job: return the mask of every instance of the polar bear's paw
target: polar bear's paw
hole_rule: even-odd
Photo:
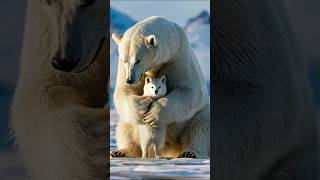
[[[123,152],[119,150],[115,151],[111,151],[110,155],[112,156],[110,157],[126,157],[126,154]]]
[[[157,159],[165,159],[165,157],[157,155],[154,157]]]
[[[196,158],[196,156],[194,152],[190,151],[186,151],[182,153],[177,157],[180,158]]]

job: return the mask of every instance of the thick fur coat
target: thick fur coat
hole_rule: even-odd
[[[299,54],[298,48],[289,27],[282,4],[277,0],[254,0],[246,1],[234,0],[232,1],[221,1],[213,3],[213,46],[212,51],[215,68],[213,72],[213,114],[211,126],[212,139],[211,144],[213,155],[211,159],[213,170],[212,174],[214,179],[225,180],[285,179],[293,179],[314,180],[318,178],[317,173],[316,124],[310,88],[307,78],[304,63]]]
[[[108,170],[107,161],[109,147],[107,142],[108,136],[109,124],[108,120],[109,116],[108,97],[108,80],[109,64],[107,60],[108,52],[107,44],[105,41],[93,64],[85,70],[79,73],[67,73],[54,69],[51,63],[52,35],[50,20],[39,0],[28,0],[23,47],[21,58],[20,74],[14,96],[11,112],[11,125],[13,134],[16,140],[17,146],[21,153],[24,159],[32,179],[64,180],[77,179],[99,179],[106,178]],[[102,19],[104,15],[102,11],[99,11]]]
[[[123,36],[114,34],[113,38],[119,47],[119,59],[117,79],[114,97],[115,106],[120,118],[116,131],[117,145],[119,149],[114,155],[141,157],[141,152],[139,142],[139,137],[137,125],[142,124],[153,126],[160,126],[167,125],[167,136],[165,146],[162,152],[162,156],[177,157],[185,152],[192,152],[187,155],[195,155],[199,158],[207,158],[209,154],[209,100],[203,77],[196,58],[192,51],[184,31],[178,25],[163,18],[152,16],[136,24],[126,31]],[[165,75],[167,79],[167,95],[153,102],[151,98],[142,96],[145,72],[151,74],[157,74],[158,77]]]

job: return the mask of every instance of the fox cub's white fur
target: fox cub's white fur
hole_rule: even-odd
[[[161,151],[165,143],[166,127],[158,127],[154,128],[148,125],[139,125],[140,147],[141,145],[142,154],[142,158],[147,158],[148,156],[148,150],[150,146],[150,145],[154,145],[155,156],[156,158],[160,158]],[[166,78],[167,77],[163,76],[159,78],[153,78],[149,76],[145,77],[145,82],[143,90],[143,96],[147,96],[154,97],[158,99],[166,95],[167,88],[166,87]]]

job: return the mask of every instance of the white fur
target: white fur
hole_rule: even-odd
[[[14,97],[11,111],[12,115],[11,122],[12,131],[16,139],[17,145],[25,161],[30,174],[31,179],[43,180],[44,179],[52,180],[89,179],[100,179],[107,175],[107,162],[106,162],[108,147],[106,141],[108,134],[108,110],[108,97],[108,63],[105,59],[108,57],[106,43],[93,64],[87,69],[80,73],[65,73],[54,69],[51,64],[52,48],[53,33],[47,13],[43,6],[40,4],[40,0],[28,0],[23,47],[21,59],[20,73]],[[94,13],[93,21],[99,21],[94,17],[104,18],[106,13],[102,9]],[[105,1],[96,1],[97,7],[105,6]],[[63,1],[69,4],[75,3],[75,0]],[[95,44],[96,41],[87,41],[88,44]],[[84,61],[91,61],[91,59],[83,60]],[[61,15],[68,15],[63,12]],[[66,5],[64,10],[68,10]],[[62,1],[53,1],[58,3]]]
[[[146,77],[145,82],[143,89],[143,96],[155,97],[160,98],[164,96],[165,96],[167,90],[166,81],[165,83],[166,79],[165,76],[160,77],[162,78],[158,78]]]
[[[280,179],[294,179],[313,180],[318,179],[317,149],[316,124],[309,83],[305,72],[305,68],[286,18],[285,10],[280,0],[260,0],[250,1],[234,0],[226,2],[214,3],[213,21],[215,25],[213,31],[213,61],[216,67],[212,90],[213,104],[211,130],[213,137],[211,142],[212,152],[211,161],[214,167],[213,179],[225,180]]]
[[[209,100],[204,81],[197,60],[192,51],[183,29],[176,24],[160,17],[153,16],[139,22],[126,31],[124,35],[114,35],[112,36],[118,45],[119,55],[119,59],[117,79],[114,97],[115,105],[120,117],[116,132],[117,144],[119,151],[123,152],[128,156],[133,156],[137,157],[141,156],[141,151],[139,145],[139,133],[136,127],[138,125],[144,124],[156,127],[167,126],[166,144],[161,153],[161,155],[172,157],[177,157],[181,153],[187,151],[192,151],[200,158],[208,157],[209,153]],[[144,73],[156,74],[159,76],[166,75],[167,95],[153,102],[152,98],[143,96]],[[134,84],[126,84],[128,80],[134,81]]]
[[[159,158],[161,155],[161,151],[164,146],[165,141],[166,129],[166,125],[161,127],[154,128],[148,125],[139,125],[140,146],[141,146],[142,153],[142,157],[144,158],[148,157],[148,150],[150,145],[154,145],[155,158]],[[152,97],[158,99],[166,95],[166,87],[165,76],[163,76],[159,78],[154,78],[147,76],[145,80],[143,96],[147,96]]]
[[[51,33],[50,45],[50,58],[59,59],[65,59],[70,62],[79,61],[78,65],[71,71],[78,72],[83,70],[90,65],[94,58],[97,50],[102,40],[102,38],[106,36],[106,25],[105,21],[106,15],[106,11],[103,6],[103,2],[100,0],[95,1],[89,0],[37,0],[41,5],[41,9],[45,12],[50,24],[49,28]],[[92,4],[89,2],[95,2]]]

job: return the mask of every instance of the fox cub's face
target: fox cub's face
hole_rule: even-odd
[[[154,96],[152,97],[165,96],[166,94],[167,89],[166,84],[166,78],[167,77],[163,76],[160,78],[154,78],[147,76],[145,79],[144,92],[143,96]]]

